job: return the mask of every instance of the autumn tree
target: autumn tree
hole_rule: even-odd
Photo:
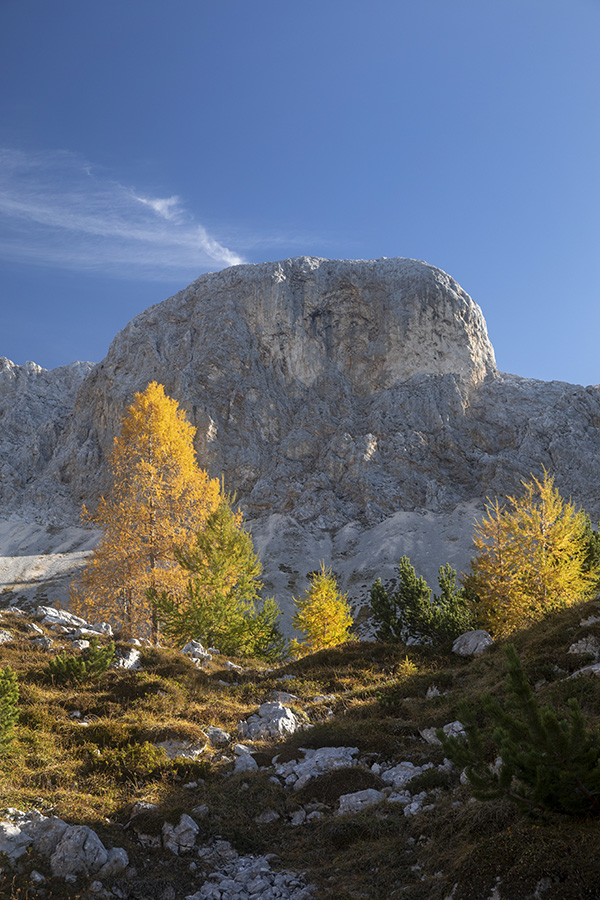
[[[120,434],[115,438],[110,461],[112,484],[108,495],[102,498],[95,512],[89,515],[84,506],[84,517],[103,531],[100,542],[72,589],[72,602],[74,610],[87,618],[105,618],[128,632],[157,635],[156,614],[147,596],[148,590],[167,591],[182,589],[187,577],[176,560],[175,549],[184,545],[204,524],[208,515],[219,505],[220,483],[198,467],[193,442],[195,431],[176,401],[166,395],[162,385],[152,381],[144,391],[136,394],[122,421]]]
[[[293,618],[294,627],[305,635],[302,641],[293,640],[290,645],[292,652],[299,655],[313,653],[319,650],[339,645],[349,639],[350,631],[353,621],[347,596],[340,594],[335,577],[330,568],[326,568],[323,560],[320,570],[310,574],[310,583],[302,599],[293,598],[298,610]]]
[[[485,516],[475,525],[474,540],[475,553],[466,582],[469,592],[477,597],[479,615],[484,625],[497,636],[502,636],[538,620],[548,613],[587,599],[595,592],[599,574],[595,565],[590,565],[585,514],[563,499],[554,485],[554,479],[545,471],[541,481],[534,477],[528,482],[523,482],[524,491],[521,497],[509,497],[504,507],[496,501],[487,503]]]
[[[188,545],[177,550],[176,558],[188,578],[184,590],[156,591],[149,593],[156,610],[162,632],[180,644],[195,639],[217,647],[222,652],[274,659],[282,653],[284,640],[278,628],[279,608],[273,599],[260,603],[262,566],[254,550],[251,535],[244,527],[242,512],[234,509],[234,499],[223,495],[217,507],[208,516],[205,523]]]

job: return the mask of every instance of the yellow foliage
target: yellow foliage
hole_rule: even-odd
[[[407,678],[418,673],[418,667],[406,654],[404,660],[399,662],[396,668],[396,672],[398,679]]]
[[[124,415],[120,433],[115,439],[110,461],[113,485],[107,498],[102,498],[95,513],[91,515],[84,509],[84,516],[103,531],[103,535],[87,566],[73,586],[71,596],[74,610],[87,618],[106,619],[130,632],[156,634],[156,624],[146,591],[174,591],[183,589],[187,576],[176,562],[174,548],[183,546],[203,525],[208,515],[217,507],[220,497],[219,479],[210,479],[205,471],[198,467],[193,446],[194,429],[175,400],[166,396],[162,385],[152,381],[144,392],[136,393],[133,402]]]
[[[504,636],[541,618],[552,611],[587,599],[593,594],[598,578],[598,571],[585,571],[585,513],[576,511],[573,504],[562,499],[554,484],[554,479],[545,471],[541,482],[533,476],[530,482],[523,482],[524,492],[520,498],[509,497],[507,508],[495,501],[487,504],[485,516],[475,526],[474,545],[476,552],[465,584],[479,597],[479,611],[483,624],[497,636]]]
[[[301,600],[293,598],[298,610],[293,618],[293,625],[306,636],[302,642],[294,641],[290,644],[294,652],[307,654],[338,645],[348,640],[353,621],[347,596],[339,593],[336,580],[330,568],[326,569],[323,561],[320,571],[312,574],[310,584]]]

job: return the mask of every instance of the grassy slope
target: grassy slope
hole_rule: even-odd
[[[543,894],[544,900],[576,900],[600,897],[600,821],[546,814],[528,817],[506,802],[469,802],[470,792],[455,776],[423,775],[419,789],[430,789],[436,809],[406,819],[400,806],[388,804],[346,817],[325,816],[312,824],[292,828],[285,819],[303,804],[333,804],[341,794],[381,784],[375,775],[350,770],[320,778],[299,793],[284,790],[270,781],[268,768],[253,776],[222,777],[232,767],[217,753],[207,753],[199,763],[169,762],[155,753],[139,751],[139,745],[172,737],[198,739],[202,728],[215,724],[235,733],[236,724],[276,690],[288,690],[300,698],[296,705],[315,726],[289,739],[283,753],[292,758],[296,747],[357,745],[370,762],[442,762],[442,750],[425,744],[418,730],[456,720],[458,700],[466,696],[475,707],[484,690],[503,696],[506,660],[500,644],[472,662],[423,648],[357,643],[322,652],[270,673],[255,669],[246,661],[243,675],[229,672],[218,657],[202,672],[173,650],[148,648],[142,651],[143,671],[133,673],[110,671],[92,686],[52,686],[45,675],[49,652],[33,648],[26,617],[4,612],[1,625],[18,639],[0,647],[0,665],[10,664],[19,676],[21,713],[14,739],[0,759],[0,807],[36,808],[95,829],[107,846],[124,846],[139,874],[128,888],[132,897],[156,898],[175,875],[179,898],[198,889],[199,881],[188,871],[191,857],[175,858],[167,851],[144,851],[125,827],[133,802],[142,799],[160,804],[160,815],[149,817],[144,829],[150,832],[201,804],[208,804],[209,815],[199,821],[201,842],[219,834],[241,852],[277,852],[283,868],[306,872],[324,900],[401,897],[410,900],[443,900],[457,884],[452,900],[487,900],[498,878],[502,900],[525,900],[544,877],[555,881]],[[578,622],[600,608],[596,602],[566,610],[513,638],[532,683],[544,682],[536,692],[540,700],[564,707],[569,696],[577,696],[588,722],[600,724],[600,681],[593,677],[561,681],[553,667],[572,672],[589,660],[566,653],[570,644],[584,635],[600,637],[600,623],[583,629]],[[85,884],[71,886],[50,878],[48,861],[25,857],[20,872],[4,870],[3,897],[86,897]],[[268,807],[282,815],[274,824],[257,828],[253,818]],[[49,877],[44,889],[36,893],[27,876],[32,867]],[[257,760],[265,765],[283,745],[263,743]],[[446,693],[428,701],[424,695],[433,683]],[[68,715],[75,708],[90,720],[85,727]],[[333,693],[336,700],[314,704],[313,696]],[[284,683],[275,680],[287,672],[295,678]],[[61,638],[47,630],[60,650]],[[406,657],[418,668],[412,675]],[[198,780],[197,789],[183,787]]]

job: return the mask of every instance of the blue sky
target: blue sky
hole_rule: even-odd
[[[22,363],[29,358],[49,368],[78,359],[101,360],[113,336],[138,312],[178,291],[200,274],[240,262],[260,262],[304,254],[338,258],[415,257],[447,270],[482,307],[500,368],[522,376],[598,384],[600,199],[600,0],[287,0],[52,0],[1,0],[0,17],[0,354]]]

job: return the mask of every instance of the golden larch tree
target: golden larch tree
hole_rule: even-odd
[[[496,501],[487,504],[486,515],[475,526],[474,539],[475,555],[465,582],[470,591],[477,596],[481,621],[497,636],[503,636],[540,619],[548,613],[590,598],[594,594],[598,579],[597,569],[587,570],[586,514],[563,499],[554,485],[554,478],[544,471],[543,479],[523,482],[524,491],[521,497],[509,497],[505,508]]]
[[[339,592],[336,580],[330,568],[326,568],[323,560],[320,570],[310,574],[310,584],[303,599],[294,599],[297,611],[293,618],[294,627],[304,634],[304,641],[293,640],[290,644],[290,648],[295,655],[313,653],[322,649],[336,646],[349,640],[353,621],[347,596]]]
[[[220,487],[218,479],[210,479],[205,471],[198,466],[193,445],[195,431],[176,401],[166,395],[162,385],[152,381],[143,392],[137,393],[123,418],[120,433],[115,439],[110,461],[112,485],[107,497],[102,497],[95,513],[89,514],[84,506],[83,516],[102,530],[102,537],[89,562],[72,586],[71,597],[74,611],[88,618],[104,618],[131,633],[158,635],[156,617],[147,593],[182,590],[188,576],[176,562],[175,549],[184,546],[203,525],[207,517],[219,505]]]

